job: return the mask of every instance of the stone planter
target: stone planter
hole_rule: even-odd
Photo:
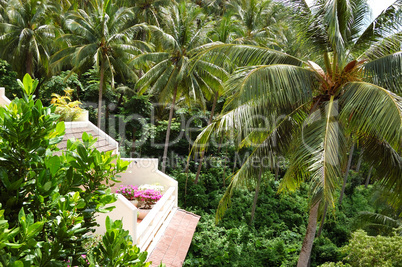
[[[153,209],[147,209],[139,208],[138,211],[138,219],[142,219],[141,220],[145,218],[145,216]]]
[[[138,200],[129,200],[134,206],[138,207],[139,205],[139,204]]]

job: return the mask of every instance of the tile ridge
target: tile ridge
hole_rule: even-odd
[[[185,210],[180,208],[178,208],[177,211],[181,211],[192,216],[199,218],[201,218],[201,216],[191,212]]]

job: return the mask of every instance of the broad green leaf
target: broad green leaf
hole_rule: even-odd
[[[61,164],[60,159],[60,157],[56,156],[54,156],[50,158],[45,162],[47,168],[48,168],[52,176],[54,176],[60,168]]]
[[[61,122],[58,122],[56,126],[56,132],[60,135],[64,134],[65,132],[65,124],[62,120]]]

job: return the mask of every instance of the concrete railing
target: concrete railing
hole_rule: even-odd
[[[171,212],[176,205],[175,204],[177,200],[176,197],[176,187],[170,187],[164,194],[162,197],[155,205],[152,209],[145,217],[137,227],[137,231],[136,242],[137,246],[142,250],[146,250],[151,243],[164,222]]]
[[[175,187],[175,207],[179,206],[177,200],[178,196],[178,182],[171,177],[158,170],[158,159],[144,158],[145,159],[137,158],[122,158],[122,160],[130,161],[130,164],[125,172],[120,174],[118,179],[120,182],[116,184],[113,189],[113,193],[119,185],[134,185],[138,186],[142,184],[152,184],[157,183],[165,187],[165,189],[163,193],[171,187]]]
[[[118,200],[109,206],[117,207],[107,214],[99,214],[97,221],[100,227],[96,228],[96,234],[103,234],[105,231],[105,220],[107,215],[113,220],[123,220],[123,228],[128,230],[133,239],[133,243],[137,244],[141,250],[147,250],[163,224],[167,219],[173,210],[178,207],[178,185],[177,181],[158,170],[158,159],[143,159],[123,158],[123,160],[130,161],[130,164],[125,172],[120,174],[119,181],[111,190],[115,193],[119,185],[134,185],[138,186],[142,184],[153,184],[157,183],[164,186],[163,196],[154,206],[152,209],[138,225],[137,218],[138,209],[122,195],[118,193]]]
[[[121,194],[117,194],[118,198],[117,201],[111,204],[107,205],[107,207],[114,206],[116,207],[110,212],[106,213],[98,213],[96,219],[97,223],[101,226],[95,228],[95,234],[103,234],[106,232],[105,221],[108,215],[113,221],[118,220],[122,220],[123,226],[124,229],[129,231],[129,233],[133,238],[133,242],[136,242],[135,238],[137,235],[137,219],[138,209],[128,200]]]
[[[5,89],[4,87],[0,87],[0,106],[4,106],[10,104],[11,102],[5,95]]]
[[[81,121],[65,122],[65,128],[68,129],[87,128],[89,128],[100,137],[105,139],[105,141],[108,145],[112,145],[116,148],[113,150],[113,153],[118,153],[118,142],[104,132],[88,120],[85,120]],[[87,115],[86,114],[86,119],[87,119]]]
[[[138,209],[121,194],[116,194],[118,197],[117,202],[107,205],[116,207],[110,212],[106,213],[99,213],[96,219],[100,226],[96,228],[96,234],[102,234],[106,233],[105,220],[108,215],[113,221],[118,220],[122,220],[124,229],[128,230],[133,239],[133,243],[137,245],[142,250],[146,250],[154,239],[162,225],[176,206],[176,187],[170,187],[165,192],[162,197],[154,206],[141,222],[137,224]]]

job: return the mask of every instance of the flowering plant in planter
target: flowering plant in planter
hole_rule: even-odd
[[[138,187],[137,187],[133,185],[121,185],[116,191],[116,193],[120,193],[121,194],[129,200],[133,200],[136,199],[136,192],[138,192]]]
[[[157,190],[151,189],[145,189],[147,190],[142,190],[136,191],[136,192],[135,196],[138,201],[142,201],[144,205],[143,208],[146,209],[150,209],[152,204],[155,204],[162,196],[161,192]]]

